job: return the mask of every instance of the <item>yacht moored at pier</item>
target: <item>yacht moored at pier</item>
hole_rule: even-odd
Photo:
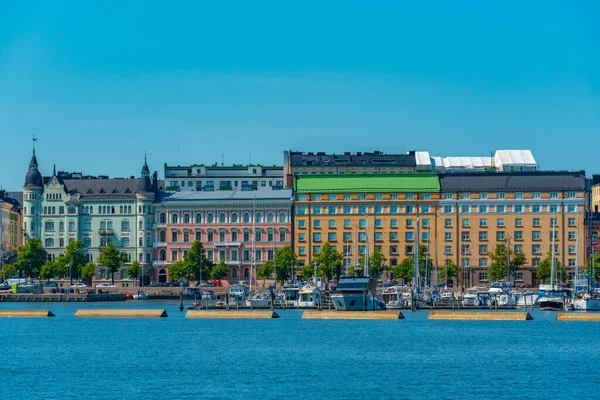
[[[336,310],[343,311],[378,310],[385,309],[385,304],[380,300],[374,298],[372,294],[375,290],[376,284],[374,280],[369,277],[340,277],[335,290],[330,293],[331,299]]]

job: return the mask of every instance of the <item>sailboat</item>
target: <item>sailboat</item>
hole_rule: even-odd
[[[331,299],[337,311],[352,311],[385,309],[385,305],[382,301],[375,299],[373,295],[376,290],[376,281],[369,276],[368,235],[368,219],[367,217],[366,230],[366,245],[363,277],[341,276],[338,281],[335,290],[329,293]]]
[[[555,243],[555,228],[556,224],[553,224],[552,236],[551,267],[550,285],[544,285],[540,284],[539,289],[539,294],[538,303],[541,311],[561,311],[565,309],[565,290],[562,289],[555,285],[556,270]],[[556,221],[555,217],[552,221]]]
[[[588,285],[586,293],[583,296],[575,298],[573,302],[573,309],[580,311],[596,311],[600,310],[600,299],[597,294],[593,294],[591,290],[591,283],[588,279]],[[594,274],[594,255],[592,251],[590,262],[591,269],[590,267],[588,274],[593,278]],[[577,286],[578,272],[576,272],[575,277],[575,293],[577,290]],[[578,251],[578,230],[577,232],[576,252]],[[576,253],[576,265],[578,265],[578,258]]]

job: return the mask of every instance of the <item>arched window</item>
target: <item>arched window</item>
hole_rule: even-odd
[[[166,232],[165,230],[161,230],[159,234],[159,241],[164,243],[165,241],[166,243]]]
[[[232,213],[230,219],[231,221],[229,222],[234,223],[238,223],[238,214],[236,213]]]
[[[207,216],[207,223],[209,223],[210,224],[214,222],[214,215],[211,213],[210,212]]]
[[[159,252],[159,260],[162,261],[166,261],[166,251],[165,249],[161,249]]]
[[[178,242],[178,232],[177,230],[173,230],[172,233],[172,239],[171,241],[175,243],[176,242]]]
[[[250,221],[250,214],[247,212],[243,214],[243,222],[245,223],[249,223]]]
[[[279,215],[279,223],[285,223],[286,221],[286,213],[282,212]]]
[[[84,247],[90,247],[91,245],[91,238],[89,237],[84,237],[83,242]]]
[[[196,215],[195,213],[195,223],[200,224],[202,221],[202,215],[201,213],[197,213]]]
[[[143,261],[143,255],[141,252],[138,257],[138,260],[141,264]]]
[[[150,253],[146,253],[145,258],[145,262],[146,264],[150,264],[151,262],[151,257]]]
[[[32,206],[31,210],[31,214],[34,215],[36,214],[36,210],[35,206]]]
[[[143,222],[141,219],[138,224],[138,230],[141,231],[143,230]]]
[[[226,221],[226,214],[224,213],[220,213],[219,216],[219,223],[225,223]]]
[[[60,206],[59,209],[59,214],[62,215],[64,214],[64,206]]]
[[[262,214],[260,212],[255,214],[255,222],[258,223],[262,223]]]
[[[175,213],[173,213],[172,216],[171,221],[173,224],[177,224],[178,222],[178,215]]]
[[[185,224],[189,224],[190,222],[190,215],[187,213],[185,213],[184,216],[184,222]]]
[[[166,213],[161,213],[159,218],[159,222],[162,224],[166,223],[167,222],[166,219]]]
[[[47,208],[45,205],[43,209],[44,210],[43,213],[46,214],[47,214]]]
[[[267,216],[267,222],[269,223],[273,223],[274,221],[274,214],[270,212],[269,212]]]

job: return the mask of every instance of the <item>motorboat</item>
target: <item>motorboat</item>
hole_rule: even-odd
[[[132,295],[133,299],[143,300],[148,299],[149,299],[149,295],[146,293],[140,290],[138,290]]]
[[[548,285],[539,285],[539,294],[538,303],[540,310],[545,311],[561,311],[565,309],[566,304],[566,300],[569,296],[569,292],[567,289],[563,289],[556,286]]]
[[[525,308],[529,307],[532,308],[536,303],[538,299],[539,295],[531,291],[527,291],[523,292],[515,292],[516,308]]]
[[[298,307],[317,307],[319,304],[320,293],[318,288],[314,286],[309,284],[310,285],[306,285],[300,289],[299,294]]]
[[[475,290],[468,289],[466,293],[464,293],[462,302],[463,306],[475,306],[475,302],[477,299],[477,291]]]
[[[385,309],[385,303],[373,297],[372,293],[374,293],[376,288],[376,283],[371,277],[348,277],[342,276],[337,283],[335,290],[330,292],[330,296],[336,310],[341,311],[379,310]]]
[[[260,293],[252,295],[245,300],[244,305],[248,307],[266,308],[271,306],[272,300],[270,294],[266,293]]]
[[[297,285],[285,284],[282,289],[279,290],[277,297],[279,301],[279,304],[283,305],[287,307],[294,307],[298,306],[299,294],[300,289]]]
[[[580,311],[596,311],[600,310],[600,298],[594,296],[589,294],[586,294],[581,297],[575,298],[572,303],[574,309]]]
[[[391,309],[400,309],[404,308],[406,304],[406,300],[402,296],[402,292],[399,288],[395,286],[391,286],[383,289],[381,293],[382,301],[386,304],[386,308]]]

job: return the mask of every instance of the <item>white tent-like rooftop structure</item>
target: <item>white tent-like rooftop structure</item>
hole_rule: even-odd
[[[428,151],[415,152],[415,157],[418,170],[494,170],[510,172],[513,171],[538,171],[538,166],[530,150],[497,150],[493,156],[486,157],[474,156],[454,156],[448,157],[430,156]]]

